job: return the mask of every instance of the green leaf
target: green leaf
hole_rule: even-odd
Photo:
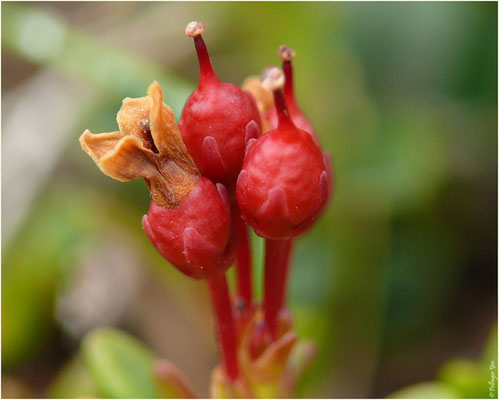
[[[165,100],[178,116],[185,100],[193,89],[193,85],[154,63],[104,44],[97,38],[81,32],[67,24],[64,20],[48,12],[41,7],[29,6],[18,4],[6,4],[2,9],[2,43],[7,49],[20,57],[36,64],[58,69],[78,78],[82,78],[93,83],[98,87],[113,92],[120,97],[128,96],[133,97],[144,96],[146,88],[154,80],[158,80],[165,89]]]
[[[390,398],[410,398],[419,399],[434,398],[432,399],[441,398],[459,398],[461,397],[457,391],[456,391],[450,386],[446,384],[437,382],[423,382],[408,386],[397,391],[388,396]]]
[[[55,380],[51,383],[47,397],[52,398],[94,398],[98,396],[97,389],[92,378],[83,364],[79,356],[76,356],[67,363],[61,370]]]
[[[482,361],[488,369],[493,361],[497,366],[498,356],[498,346],[497,329],[496,325],[492,330],[486,343],[483,352]]]
[[[489,393],[487,379],[489,376],[487,369],[482,367],[479,363],[471,360],[463,359],[455,359],[445,363],[439,371],[439,380],[452,386],[465,398],[485,398],[489,397]]]
[[[98,204],[91,196],[85,197],[83,189],[70,191],[50,189],[38,198],[36,204],[25,217],[25,221],[11,241],[3,244],[2,253],[3,258],[2,279],[2,367],[13,368],[34,357],[49,341],[55,328],[53,313],[56,289],[59,282],[73,266],[72,259],[74,253],[78,254],[78,249],[83,247],[92,238],[88,233],[95,229],[95,225],[88,222],[98,220],[97,212],[88,205]]]
[[[102,397],[111,398],[159,398],[159,390],[153,375],[153,367],[157,358],[150,350],[134,337],[117,329],[105,327],[92,331],[84,338],[81,349],[84,362],[90,374],[94,380]]]

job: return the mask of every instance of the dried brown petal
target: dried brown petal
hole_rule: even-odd
[[[148,96],[145,97],[137,98],[125,98],[122,103],[122,106],[117,115],[117,121],[119,130],[123,136],[131,135],[139,137],[143,141],[144,147],[154,151],[155,147],[154,143],[151,137],[151,133],[149,125],[149,117],[151,106],[151,98]]]
[[[156,147],[161,155],[166,157],[181,166],[189,172],[197,174],[198,171],[183,142],[181,133],[176,122],[174,114],[171,108],[162,102],[163,94],[158,82],[154,81],[148,88],[148,96],[152,101],[150,111],[150,132]]]
[[[87,129],[80,138],[80,143],[84,151],[87,152],[101,170],[105,174],[119,181],[124,182],[144,177],[148,178],[152,178],[158,174],[154,159],[156,156],[153,152],[145,148],[141,140],[134,136],[123,136],[118,132],[97,134],[93,134]]]
[[[81,146],[92,158],[101,170],[107,175],[120,181],[127,181],[139,178],[144,178],[153,200],[157,204],[162,207],[171,208],[181,204],[193,190],[199,179],[199,173],[197,168],[189,155],[184,145],[172,111],[167,105],[162,102],[162,91],[157,82],[153,82],[148,89],[148,96],[135,99],[125,98],[116,118],[121,131],[95,135],[86,130],[80,138]]]

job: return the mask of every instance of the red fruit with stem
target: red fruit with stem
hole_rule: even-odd
[[[284,98],[291,118],[297,127],[310,133],[315,142],[320,146],[320,141],[314,127],[304,114],[297,103],[294,91],[292,60],[297,56],[293,49],[285,45],[281,45],[278,50],[278,54],[282,61],[282,67],[285,77],[285,81],[283,89]],[[324,203],[324,208],[328,203],[332,195],[334,179],[331,156],[329,152],[323,150],[323,155],[328,177],[328,200]],[[274,107],[266,113],[266,118],[272,127],[277,127],[278,123],[278,116],[276,107]]]
[[[323,207],[328,197],[328,176],[322,152],[309,133],[296,127],[291,119],[281,90],[284,80],[283,72],[276,67],[266,70],[262,84],[273,92],[278,118],[278,128],[268,132],[257,140],[250,141],[249,146],[236,187],[237,200],[242,212],[242,216],[254,229],[257,234],[263,237],[273,239],[287,239],[301,234],[313,224],[318,214]]]
[[[142,224],[147,235],[158,251],[179,270],[188,276],[199,279],[205,279],[210,278],[225,270],[235,261],[235,241],[231,231],[231,217],[227,189],[221,184],[214,185],[208,178],[201,177],[191,193],[180,206],[168,209],[158,206],[155,202],[151,201],[148,214],[143,217]]]
[[[152,197],[148,215],[143,218],[143,225],[148,236],[159,251],[165,257],[176,267],[186,274],[195,278],[209,278],[226,269],[234,261],[235,253],[230,207],[227,190],[222,184],[214,185],[210,180],[199,175],[199,171],[184,145],[172,110],[162,101],[163,93],[158,83],[154,82],[148,87],[148,96],[136,99],[125,99],[117,117],[119,131],[100,134],[93,134],[87,130],[80,138],[81,145],[104,173],[120,181],[127,181],[143,177]]]
[[[221,82],[213,70],[206,46],[201,35],[204,31],[204,25],[195,21],[188,24],[185,30],[186,35],[193,38],[199,61],[200,73],[199,87],[193,92],[186,102],[179,125],[185,145],[203,175],[217,182],[222,182],[231,187],[234,183],[239,173],[243,160],[247,141],[260,136],[261,128],[260,116],[253,97],[247,92],[232,84]]]

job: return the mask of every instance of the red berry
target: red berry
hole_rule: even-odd
[[[281,90],[284,78],[281,70],[273,68],[267,71],[263,84],[273,91],[278,117],[278,127],[250,143],[237,183],[236,192],[237,198],[243,217],[254,229],[257,234],[266,238],[281,239],[293,237],[302,233],[312,225],[327,199],[328,193],[328,176],[322,152],[309,133],[296,127],[290,117]]]
[[[260,136],[261,126],[260,116],[253,97],[247,92],[232,84],[220,82],[213,70],[205,44],[201,35],[204,31],[204,26],[198,22],[192,22],[186,26],[185,32],[187,36],[193,37],[199,61],[200,71],[199,87],[193,92],[186,102],[179,125],[185,145],[203,175],[208,177],[216,182],[222,182],[232,187],[241,169],[247,141]]]
[[[235,241],[231,231],[231,219],[229,199],[227,191],[222,184],[215,185],[207,178],[201,177],[197,185],[188,197],[180,206],[168,209],[159,206],[151,201],[148,214],[143,217],[142,224],[148,237],[160,253],[178,269],[185,274],[194,278],[201,279],[210,278],[227,269],[233,262],[235,258]]]

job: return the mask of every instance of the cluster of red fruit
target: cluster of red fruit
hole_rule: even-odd
[[[252,95],[233,84],[221,82],[214,72],[202,36],[204,29],[202,23],[192,22],[186,28],[186,35],[193,37],[200,65],[199,85],[186,102],[179,125],[186,148],[199,169],[202,177],[190,196],[178,207],[171,209],[161,208],[152,201],[148,216],[144,217],[143,224],[148,236],[162,254],[184,273],[195,278],[209,278],[232,265],[235,258],[233,241],[238,240],[232,235],[230,203],[236,195],[242,218],[262,237],[270,239],[287,239],[298,236],[311,227],[325,206],[330,195],[332,182],[331,165],[328,155],[321,151],[318,138],[312,126],[297,106],[293,93],[291,64],[292,50],[284,46],[280,49],[285,75],[276,67],[265,69],[262,78],[262,85],[273,92],[275,106],[262,116],[269,121],[273,129],[263,134],[260,112]]]
[[[198,22],[190,22],[184,33],[193,38],[199,61],[200,73],[199,87],[187,99],[178,128],[168,106],[162,102],[162,92],[157,83],[150,85],[147,98],[126,99],[118,116],[120,132],[96,135],[86,131],[80,139],[82,146],[106,174],[123,181],[143,177],[151,193],[149,212],[142,221],[146,234],[160,253],[183,273],[194,278],[208,280],[214,301],[226,374],[234,380],[238,374],[237,348],[232,308],[224,272],[237,258],[238,294],[246,310],[253,309],[251,297],[251,265],[247,223],[260,236],[266,239],[265,291],[264,306],[266,328],[272,341],[277,339],[278,312],[282,309],[291,241],[311,227],[325,208],[332,193],[333,179],[330,156],[322,151],[316,132],[299,108],[294,97],[292,63],[295,51],[283,45],[279,50],[283,70],[273,66],[265,69],[261,78],[248,80],[242,89],[235,85],[221,82],[215,74],[202,35],[205,26]],[[252,340],[258,342],[256,333]]]

